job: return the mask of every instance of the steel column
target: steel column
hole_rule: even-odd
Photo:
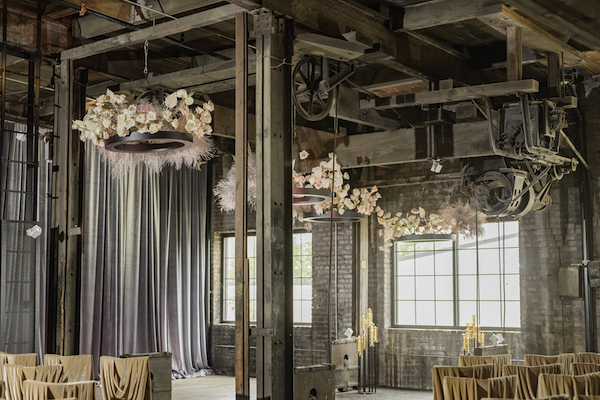
[[[235,148],[236,178],[235,239],[235,361],[236,399],[241,400],[249,399],[249,274],[247,254],[247,185],[248,149],[248,49],[248,18],[246,13],[236,14],[236,39],[235,43],[236,61],[236,96],[235,100],[236,136]]]
[[[271,12],[261,11],[255,15],[254,24],[257,53],[256,83],[257,157],[257,307],[256,354],[257,399],[293,399],[293,306],[291,184],[291,136],[292,112],[291,89],[291,59],[293,51],[293,21],[275,15]]]

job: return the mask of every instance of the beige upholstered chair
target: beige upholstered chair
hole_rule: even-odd
[[[100,358],[100,374],[102,386],[103,400],[151,400],[151,384],[149,366],[149,357],[116,358],[104,356]]]
[[[477,365],[466,367],[444,366],[434,366],[432,371],[433,389],[433,400],[444,400],[443,391],[443,381],[446,376],[455,377],[465,377],[481,379],[491,378],[494,374],[494,366],[491,364],[487,365]]]
[[[65,383],[72,382],[87,381],[94,380],[93,365],[93,360],[92,355],[59,356],[52,354],[44,354],[44,365],[61,365],[63,369],[62,378],[61,382]]]
[[[571,375],[580,375],[597,372],[600,372],[600,364],[588,363],[578,362],[576,362],[571,365],[571,372],[570,370]]]
[[[500,354],[502,355],[484,356],[459,356],[459,366],[469,366],[485,364],[490,364],[494,365],[494,377],[498,377],[502,376],[502,371],[504,366],[511,364],[511,354]]]
[[[52,383],[33,381],[28,380],[23,383],[23,400],[48,400],[52,399],[75,400],[95,400],[95,382],[91,381],[70,383]]]

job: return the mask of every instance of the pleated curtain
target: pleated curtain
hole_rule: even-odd
[[[210,208],[207,202],[207,170],[176,169],[166,166],[160,174],[148,173],[143,166],[134,167],[118,178],[111,177],[109,168],[101,159],[94,146],[86,146],[85,200],[84,211],[81,303],[80,354],[93,354],[97,379],[100,356],[118,357],[123,354],[134,354],[154,352],[172,352],[174,377],[190,377],[204,375],[208,370],[207,357],[205,303],[206,260],[208,244],[206,229],[206,215]]]

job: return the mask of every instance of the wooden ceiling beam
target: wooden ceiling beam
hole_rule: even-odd
[[[476,18],[486,15],[495,14],[502,11],[502,6],[498,0],[445,0],[440,2],[434,2],[417,4],[405,7],[401,26],[395,28],[396,31],[411,31],[434,27],[436,26],[454,23]]]
[[[91,38],[112,33],[115,29],[119,30],[123,29],[116,24],[92,15],[86,15],[76,19],[76,23],[77,29],[74,29],[74,36],[78,38]],[[156,0],[148,0],[146,5],[164,13],[175,16],[201,8],[211,6],[221,1],[219,0],[161,0],[160,3]],[[126,22],[130,22],[129,17],[130,4],[118,0],[118,2],[128,6],[125,20],[115,15],[115,18],[122,20]],[[151,21],[154,14],[158,19],[164,18],[149,11],[144,12]],[[137,17],[133,24],[139,24],[147,22],[138,18]],[[79,5],[81,1],[69,0],[69,2]],[[101,12],[100,10],[96,10],[85,2],[87,7],[95,11]],[[99,4],[105,1],[98,0]]]
[[[193,29],[200,28],[233,18],[238,13],[244,11],[241,7],[231,4],[166,22],[136,31],[109,38],[67,50],[61,53],[61,60],[75,60],[133,45],[140,44],[147,40],[152,40],[159,39]]]
[[[483,83],[483,79],[479,72],[471,67],[463,56],[459,56],[450,50],[445,50],[405,33],[397,33],[389,29],[386,25],[386,17],[355,1],[347,0],[267,0],[260,1],[240,0],[230,0],[230,2],[250,7],[263,6],[292,17],[298,26],[304,26],[328,36],[341,38],[344,33],[355,31],[389,55],[388,59],[380,62],[384,65],[419,79],[436,81],[441,79],[452,78],[471,84]]]
[[[427,161],[426,130],[412,128],[355,135],[349,135],[337,140],[336,155],[342,168],[355,168],[367,166],[378,166]],[[452,137],[452,146],[444,150],[440,150],[439,156],[445,159],[451,159],[490,156],[494,155],[489,144],[488,125],[487,121],[476,121],[446,125],[448,137]],[[296,134],[299,150],[307,150],[310,154],[308,161],[309,166],[326,157],[333,147],[333,139],[325,139],[319,140],[313,129],[301,127],[296,127]]]
[[[542,27],[515,11],[504,5],[501,12],[495,14],[478,17],[478,19],[498,32],[504,40],[506,37],[507,27],[512,26],[520,27],[522,32],[522,44],[532,50],[540,52],[554,52],[563,54],[565,66],[573,66],[589,63],[589,57],[583,52],[576,49],[549,33]]]
[[[201,66],[180,71],[146,78],[134,81],[122,83],[119,90],[128,90],[141,89],[151,87],[161,87],[173,89],[184,88],[196,86],[231,79],[235,77],[235,60],[210,63]],[[255,55],[250,53],[249,58],[249,71],[252,75],[256,69]]]
[[[546,25],[550,26],[593,50],[600,51],[600,25],[594,16],[590,17],[588,12],[593,5],[596,5],[596,0],[592,0],[587,2],[581,1],[568,3],[560,0],[511,0],[510,3],[525,14],[533,16],[538,20]]]
[[[407,95],[395,96],[389,98],[377,100],[376,105],[370,108],[382,110],[407,107],[428,104],[449,103],[485,97],[492,97],[503,96],[518,93],[536,93],[539,89],[539,83],[535,80],[529,79],[527,80],[515,81],[487,84],[475,86],[468,86],[449,89],[415,93]]]

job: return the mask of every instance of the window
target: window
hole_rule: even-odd
[[[293,297],[294,323],[310,323],[312,308],[312,233],[293,233]],[[222,319],[227,322],[235,320],[235,236],[224,236],[223,241],[223,306]],[[256,321],[256,299],[257,295],[256,288],[256,236],[248,236],[248,245],[247,252],[249,260],[249,299],[250,321]]]
[[[485,223],[485,234],[477,239],[460,236],[456,241],[412,242],[397,241],[394,245],[394,296],[395,326],[441,326],[445,327],[462,326],[472,321],[472,314],[479,314],[480,326],[516,328],[520,326],[519,273],[518,222]]]

